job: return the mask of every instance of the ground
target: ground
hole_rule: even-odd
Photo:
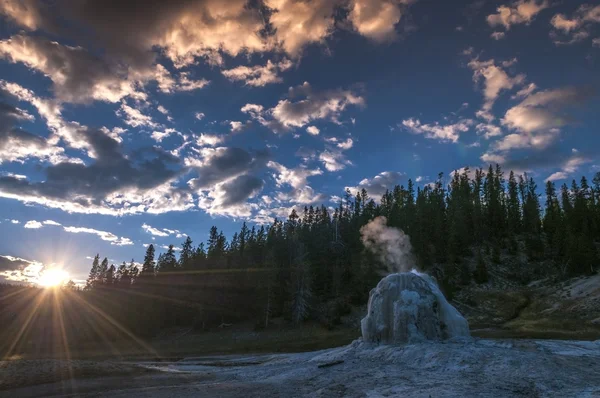
[[[426,343],[397,346],[370,345],[357,341],[344,347],[306,353],[191,357],[176,361],[156,362],[148,361],[101,364],[106,367],[111,366],[118,373],[120,367],[130,372],[125,376],[116,374],[93,379],[77,378],[68,382],[43,384],[0,391],[0,397],[30,397],[59,395],[68,396],[123,397],[246,397],[250,396],[273,397],[376,397],[394,396],[415,397],[462,397],[467,396],[490,397],[584,397],[600,396],[600,342],[513,340],[493,340],[475,339],[443,343]],[[20,372],[28,372],[29,379],[34,381],[40,365],[39,361],[28,369],[22,363]],[[79,366],[94,366],[90,363]]]

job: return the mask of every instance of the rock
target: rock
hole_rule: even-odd
[[[468,323],[464,317],[451,305],[447,301],[432,278],[425,274],[418,273],[412,272],[391,274],[383,278],[370,293],[367,316],[361,320],[361,325],[363,341],[382,343],[409,343],[427,340],[445,340],[457,337],[470,337]]]

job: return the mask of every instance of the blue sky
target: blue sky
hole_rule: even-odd
[[[10,0],[0,3],[0,228],[0,279],[35,281],[45,268],[62,267],[78,280],[86,278],[92,256],[98,253],[116,263],[142,258],[146,245],[180,244],[188,234],[196,244],[206,239],[211,224],[231,235],[242,221],[265,223],[306,205],[333,205],[346,189],[367,188],[373,197],[411,177],[421,185],[432,181],[438,173],[499,163],[507,170],[533,175],[540,183],[549,178],[560,184],[600,170],[599,148],[600,6],[597,2],[534,0],[498,1],[360,0],[168,1],[82,1],[78,3]]]

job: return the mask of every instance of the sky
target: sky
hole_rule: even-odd
[[[375,200],[395,184],[406,184],[411,177],[419,186],[433,181],[439,173],[500,163],[504,169],[532,175],[539,183],[549,179],[561,184],[600,171],[600,96],[600,2],[547,0],[485,1],[393,0],[221,0],[70,1],[0,0],[0,280],[36,282],[45,270],[62,267],[76,282],[85,279],[96,252],[114,263],[142,259],[146,246],[152,242],[160,252],[190,236],[195,244],[205,240],[213,224],[230,236],[242,223],[265,224],[307,205],[335,206],[345,191],[365,188]]]

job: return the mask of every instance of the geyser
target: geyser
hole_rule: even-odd
[[[470,337],[468,322],[446,299],[431,276],[414,271],[412,272],[395,273],[384,277],[370,293],[367,316],[361,320],[361,325],[363,341],[389,343],[411,343],[426,340],[445,340],[457,337]]]

